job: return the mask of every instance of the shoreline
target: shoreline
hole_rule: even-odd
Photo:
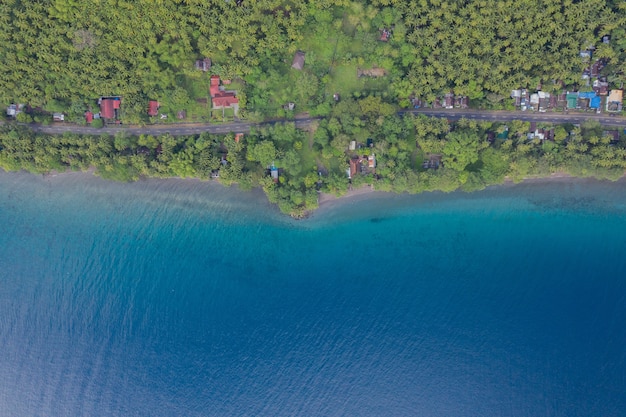
[[[614,181],[603,179],[598,179],[591,177],[576,177],[564,172],[559,172],[546,176],[533,176],[524,178],[521,182],[516,182],[507,176],[502,183],[489,185],[483,189],[469,192],[458,189],[451,193],[447,193],[437,190],[414,194],[408,193],[396,193],[392,191],[384,191],[376,190],[373,185],[364,185],[359,188],[351,190],[340,196],[337,196],[333,194],[320,192],[319,202],[319,206],[318,210],[332,207],[343,202],[348,203],[355,203],[368,199],[407,195],[417,195],[429,193],[437,193],[444,194],[461,193],[469,195],[501,187],[509,187],[527,184],[540,184],[564,182],[566,183],[579,181],[580,182],[587,181],[608,182],[613,183]],[[621,181],[626,179],[626,172],[625,174],[616,181]]]
[[[413,196],[431,194],[444,195],[458,193],[470,195],[483,191],[506,187],[536,184],[584,182],[591,181],[612,183],[617,181],[604,180],[591,177],[576,177],[563,172],[557,172],[545,177],[528,177],[519,182],[515,182],[507,176],[502,183],[490,185],[481,190],[469,192],[458,190],[448,193],[437,191],[429,191],[415,194],[376,190],[374,186],[365,184],[358,188],[349,190],[340,196],[328,193],[320,192],[318,200],[318,209],[307,212],[303,219],[309,218],[313,215],[317,216],[321,212],[343,205],[352,205],[369,200],[397,198],[404,196]],[[176,177],[160,178],[147,177],[135,182],[176,182],[213,187],[218,187],[224,190],[230,190],[239,195],[249,195],[253,192],[255,200],[263,199],[262,203],[273,208],[277,213],[289,217],[289,215],[280,212],[275,204],[269,202],[265,193],[258,187],[252,190],[242,190],[237,187],[223,185],[219,181],[211,180],[204,180],[197,178],[180,178]],[[96,179],[108,183],[125,184],[105,179],[95,174],[95,167],[84,171],[74,171],[58,172],[54,171],[44,174],[35,174],[24,171],[0,171],[5,174],[24,174],[38,177],[44,181],[82,178],[87,179]],[[626,174],[616,180],[621,182],[626,178]],[[259,192],[254,193],[255,189]]]

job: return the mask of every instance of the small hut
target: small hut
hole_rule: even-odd
[[[211,68],[212,64],[212,62],[210,58],[205,58],[200,60],[196,60],[195,65],[196,69],[201,71],[206,72]]]
[[[297,51],[294,56],[293,60],[292,65],[291,67],[297,70],[302,70],[304,66],[305,60],[305,53],[302,51]]]
[[[278,168],[273,164],[272,164],[270,169],[271,177],[274,183],[278,183],[279,181],[279,175]]]

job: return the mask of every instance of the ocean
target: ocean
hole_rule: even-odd
[[[246,192],[194,180],[148,180],[130,184],[112,183],[83,173],[44,177],[21,173],[0,173],[0,416],[456,416],[626,416],[626,181],[556,180],[499,186],[475,193],[405,195],[373,194],[328,203],[306,220],[294,221],[280,214],[258,191]]]

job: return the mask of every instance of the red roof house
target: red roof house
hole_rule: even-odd
[[[116,110],[120,108],[121,101],[119,97],[104,97],[99,100],[100,108],[100,114],[102,118],[107,119],[117,119],[117,114]]]
[[[113,100],[107,99],[103,99],[100,104],[100,109],[101,117],[107,119],[114,119],[115,117],[115,110],[113,106]]]
[[[87,111],[85,114],[86,121],[88,124],[92,122],[93,120],[93,113],[91,111]]]
[[[210,93],[211,97],[214,97],[219,94],[220,90],[219,91],[220,77],[217,75],[212,75],[210,79]]]
[[[212,104],[213,109],[217,109],[232,108],[235,110],[235,115],[237,114],[239,101],[237,97],[235,97],[236,91],[230,91],[220,88],[220,78],[216,75],[211,76],[210,92]]]
[[[151,100],[149,101],[148,114],[150,117],[157,116],[158,112],[159,104],[157,101]]]
[[[232,107],[240,102],[234,95],[234,93],[225,93],[227,94],[220,95],[212,99],[213,104],[213,108]]]

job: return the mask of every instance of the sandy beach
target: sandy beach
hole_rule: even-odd
[[[320,192],[319,197],[319,203],[320,207],[323,205],[327,205],[330,203],[336,202],[339,200],[344,200],[353,198],[359,196],[369,195],[376,194],[389,194],[388,192],[376,191],[373,186],[368,185],[364,185],[359,188],[349,190],[343,195],[338,197],[333,194]]]

